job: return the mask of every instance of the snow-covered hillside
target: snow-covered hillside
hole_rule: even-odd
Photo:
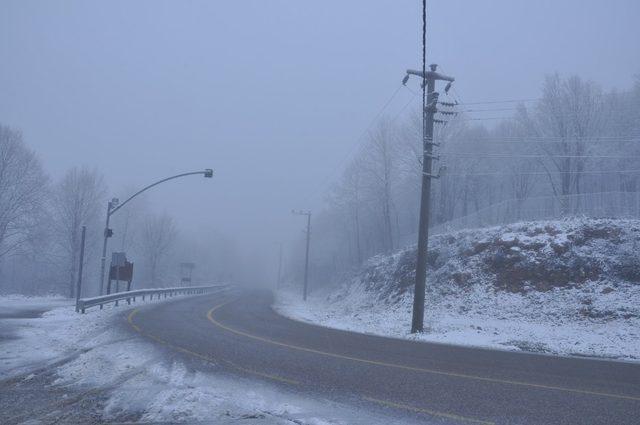
[[[576,219],[570,220],[520,223],[506,226],[464,231],[437,236],[430,240],[426,302],[425,333],[417,337],[409,334],[415,267],[415,248],[398,251],[392,255],[374,257],[351,279],[341,287],[329,293],[315,293],[305,305],[292,293],[280,292],[275,308],[284,315],[328,326],[397,337],[418,338],[423,340],[550,353],[640,360],[640,220]]]

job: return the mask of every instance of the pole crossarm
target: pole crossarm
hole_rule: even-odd
[[[425,72],[417,70],[407,69],[407,75],[415,75],[424,79],[429,80],[439,80],[451,82],[455,82],[455,78],[433,71],[425,71]]]

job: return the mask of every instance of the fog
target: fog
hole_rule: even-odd
[[[414,0],[328,2],[262,1],[161,1],[63,2],[3,0],[0,6],[0,123],[22,132],[24,142],[37,153],[53,183],[73,166],[86,166],[103,172],[108,189],[100,206],[112,197],[124,198],[128,191],[173,174],[207,168],[215,170],[211,180],[196,176],[164,184],[147,194],[147,209],[172,215],[180,233],[190,238],[214,233],[235,244],[236,279],[272,285],[277,264],[277,243],[286,242],[287,252],[295,249],[304,227],[304,218],[290,214],[291,208],[322,211],[329,188],[340,176],[364,132],[399,85],[406,69],[419,67],[420,5]],[[546,75],[557,73],[562,76],[577,75],[607,90],[629,90],[640,67],[638,48],[640,5],[637,1],[438,1],[428,2],[427,62],[440,64],[442,71],[454,76],[457,96],[465,102],[538,98]],[[411,92],[402,90],[384,110],[385,116],[410,115]],[[96,232],[101,232],[103,209]]]

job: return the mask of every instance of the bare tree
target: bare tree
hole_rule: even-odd
[[[140,242],[141,253],[143,257],[147,271],[147,277],[149,286],[154,286],[159,284],[159,276],[167,256],[176,241],[177,235],[176,227],[172,218],[166,214],[148,216],[141,229]]]
[[[540,148],[547,158],[543,165],[549,172],[550,183],[555,194],[561,197],[564,212],[569,212],[572,207],[568,201],[567,195],[582,193],[583,189],[581,184],[583,173],[586,167],[589,140],[599,136],[603,127],[603,98],[601,90],[594,83],[584,81],[576,76],[563,80],[556,74],[546,78],[542,97],[534,117],[533,127],[536,136],[551,138],[554,143],[541,144]]]
[[[516,115],[519,119],[506,121],[501,123],[494,129],[492,133],[496,138],[500,147],[500,152],[513,155],[513,159],[505,162],[504,166],[508,180],[507,185],[510,190],[505,199],[515,201],[515,206],[511,219],[521,219],[523,215],[523,207],[528,198],[530,198],[535,188],[536,182],[535,176],[540,167],[540,162],[531,160],[525,157],[520,157],[517,155],[535,155],[538,150],[534,147],[535,143],[527,137],[527,130],[520,124],[527,121],[527,111],[523,105],[519,105],[517,109]],[[520,138],[522,142],[514,143],[510,142],[504,143],[499,142],[501,140],[513,140]]]
[[[124,208],[118,211],[118,213],[112,216],[110,225],[114,230],[114,245],[124,252],[130,253],[138,247],[136,242],[139,237],[142,225],[142,221],[147,213],[148,208],[148,196],[144,193],[137,196],[134,201],[130,203]],[[123,195],[119,199],[126,199],[135,193],[140,188],[134,187],[126,187],[119,192]]]
[[[74,167],[69,170],[55,187],[53,197],[54,220],[58,244],[61,248],[64,259],[66,273],[69,278],[69,297],[75,296],[75,283],[79,257],[81,228],[84,224],[90,228],[97,228],[96,224],[99,217],[101,202],[105,199],[106,187],[102,175],[96,170]],[[86,255],[84,261],[89,261]]]
[[[359,265],[362,261],[361,230],[361,216],[363,183],[363,172],[362,163],[359,158],[355,158],[347,167],[339,183],[334,187],[328,199],[332,209],[342,212],[346,216],[344,222],[348,229],[350,237],[347,238],[348,247],[351,248],[352,238],[355,246],[355,260]]]
[[[394,142],[394,132],[392,126],[387,122],[381,122],[369,136],[369,141],[364,148],[362,159],[363,169],[366,176],[367,188],[372,198],[376,200],[381,216],[381,229],[384,251],[389,251],[394,248],[393,239],[393,229],[391,216],[392,212],[392,188],[396,172],[397,146]]]
[[[629,91],[621,93],[613,93],[607,96],[605,110],[610,113],[606,118],[607,135],[617,137],[624,141],[615,145],[620,151],[627,153],[628,157],[617,160],[617,168],[621,170],[637,168],[637,158],[640,154],[640,75],[636,75],[634,87]],[[617,178],[615,189],[624,192],[635,192],[640,191],[640,175],[636,173],[620,173]],[[608,154],[608,147],[599,150],[599,154]]]
[[[42,211],[48,184],[48,180],[35,153],[26,147],[22,139],[21,133],[5,126],[0,125],[0,258],[18,249],[29,237],[30,232],[34,229],[38,216]]]

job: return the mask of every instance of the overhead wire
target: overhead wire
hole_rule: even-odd
[[[312,199],[321,191],[322,191],[339,170],[339,169],[343,168],[346,163],[351,157],[362,145],[364,141],[364,136],[369,132],[372,127],[382,115],[386,109],[392,102],[403,87],[401,83],[394,91],[392,94],[374,116],[366,127],[355,140],[351,147],[339,162],[322,181],[316,188],[308,192],[302,201],[303,204],[310,201]]]
[[[507,172],[482,172],[460,173],[448,173],[446,172],[441,175],[446,176],[496,176],[509,175],[507,176],[516,175],[537,175],[560,174],[621,174],[640,173],[640,169],[636,169],[634,170],[604,170],[582,171],[559,171],[537,172],[517,172],[513,173]]]
[[[495,154],[473,153],[443,152],[439,154],[443,156],[454,157],[491,158],[499,159],[512,158],[582,158],[587,159],[587,158],[610,159],[640,159],[640,156],[624,155],[575,155],[553,154],[549,155],[535,154]]]

